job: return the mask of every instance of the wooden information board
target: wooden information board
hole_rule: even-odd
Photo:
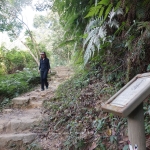
[[[104,104],[102,104],[102,108],[106,111],[108,111],[116,114],[122,116],[128,116],[137,106],[143,102],[148,95],[150,95],[150,73],[148,73],[144,74],[138,75],[135,77],[125,86],[118,92],[112,97]]]

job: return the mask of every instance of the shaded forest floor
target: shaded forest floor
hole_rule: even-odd
[[[65,82],[60,85],[56,91],[53,97],[48,100],[44,102],[44,108],[43,113],[48,116],[42,121],[41,125],[34,129],[34,133],[39,133],[39,137],[44,145],[45,150],[100,150],[128,150],[127,120],[126,118],[121,118],[110,113],[103,112],[101,108],[101,104],[110,98],[118,89],[114,89],[114,85],[110,84],[107,84],[102,80],[96,76],[91,75],[90,77],[82,73],[78,73]],[[147,149],[150,149],[150,127],[149,123],[150,119],[149,114],[149,109],[150,99],[147,98],[144,105],[145,115],[145,124],[147,144]]]
[[[54,69],[54,72],[57,72],[57,75],[53,76],[49,81],[49,89],[45,90],[46,91],[41,91],[40,86],[36,87],[35,88],[34,90],[24,94],[12,99],[10,104],[9,107],[5,108],[0,114],[0,150],[33,150],[44,149],[42,148],[38,148],[41,146],[38,146],[40,142],[37,137],[37,134],[31,131],[33,130],[35,126],[39,126],[40,122],[46,117],[43,113],[43,103],[53,97],[55,92],[59,85],[61,83],[65,80],[67,80],[71,73],[72,73],[68,67],[58,67]],[[36,140],[36,138],[38,143],[33,142]]]
[[[40,91],[40,87],[35,88],[35,90],[24,94],[20,97],[13,99],[12,104],[10,109],[4,109],[0,116],[0,147],[4,150],[73,150],[128,150],[127,122],[127,118],[121,118],[110,113],[103,112],[101,108],[101,104],[110,98],[118,89],[114,89],[114,84],[107,84],[98,76],[81,73],[73,74],[73,72],[70,68],[64,67],[58,67],[54,70],[58,73],[51,79],[49,89],[45,91]],[[144,102],[145,118],[145,125],[147,144],[147,150],[150,149],[150,120],[149,109],[150,99],[148,98]]]

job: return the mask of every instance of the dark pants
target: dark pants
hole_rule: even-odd
[[[48,70],[44,70],[46,71],[40,71],[41,77],[41,89],[45,90],[44,89],[44,84],[48,89],[48,85],[47,78]]]

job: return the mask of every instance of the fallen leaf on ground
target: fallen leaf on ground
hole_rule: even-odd
[[[90,150],[94,150],[97,146],[97,145],[94,141],[89,149]]]

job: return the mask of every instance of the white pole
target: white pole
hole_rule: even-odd
[[[146,150],[146,146],[145,131],[144,122],[144,118],[143,103],[139,105],[128,117],[128,132],[129,140],[133,148],[134,148],[135,145],[137,145],[139,150]]]

